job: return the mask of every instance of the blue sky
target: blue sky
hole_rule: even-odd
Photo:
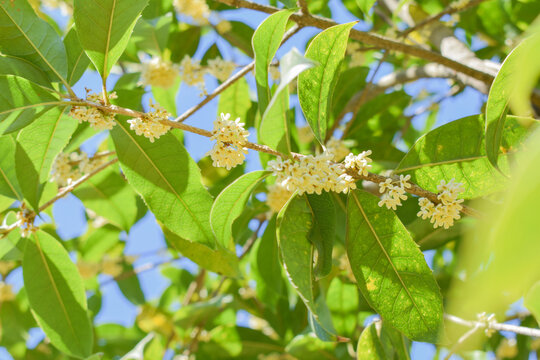
[[[126,244],[125,255],[143,255],[134,263],[136,267],[144,264],[157,262],[170,257],[163,252],[166,247],[161,231],[151,213],[147,213],[131,230],[125,237]],[[137,310],[121,293],[116,283],[111,282],[102,287],[103,299],[102,308],[96,319],[97,324],[112,322],[128,326],[133,325]],[[58,229],[59,235],[65,240],[82,235],[86,230],[86,222],[82,203],[72,195],[58,201],[53,207],[53,213]],[[441,102],[436,126],[466,116],[480,113],[482,105],[486,97],[471,89],[467,89],[459,95]],[[204,36],[195,57],[199,59],[216,40],[226,60],[233,60],[240,64],[246,64],[251,60],[230,47],[212,31]],[[157,299],[169,283],[167,279],[160,275],[159,268],[139,274],[139,278],[146,298],[150,300]],[[405,86],[405,91],[414,96],[426,89],[441,96],[449,91],[449,84],[444,80],[431,79],[418,81]],[[190,118],[186,123],[207,129],[211,129],[217,110],[216,98]],[[211,147],[210,140],[188,132],[185,136],[186,146],[193,158],[198,161]],[[254,28],[265,18],[266,14],[245,10],[222,12],[221,17],[226,19],[243,21]],[[177,97],[177,109],[179,114],[186,110],[200,101],[199,90],[182,84],[179,93],[181,97]],[[76,93],[80,96],[85,96],[85,86],[96,92],[101,92],[101,82],[99,76],[94,71],[88,71],[75,86]],[[278,58],[294,47],[303,52],[307,40],[318,32],[314,29],[304,29],[278,51]],[[330,0],[330,6],[336,20],[341,23],[356,20],[338,0]],[[435,352],[433,345],[414,343],[412,354],[412,359],[432,359]],[[247,171],[261,169],[257,153],[250,151],[247,162]],[[103,136],[99,136],[84,143],[83,150],[89,153],[93,153]],[[40,341],[43,335],[40,329],[31,331],[28,346],[33,347]],[[22,283],[22,271],[15,271],[6,280],[19,288]],[[173,262],[173,265],[196,271],[196,266],[187,259]],[[388,65],[381,68],[376,79],[392,71],[392,67]],[[209,93],[217,85],[216,80],[207,77],[207,86]],[[55,19],[59,19],[60,25],[65,25],[65,20],[56,12],[49,12]],[[422,116],[412,122],[414,126],[421,127],[426,118]],[[112,75],[106,86],[111,89],[119,76]],[[237,322],[244,325],[247,323],[247,314],[241,313]],[[362,30],[369,30],[369,25],[361,22],[355,27]],[[425,255],[430,266],[434,251],[428,251]],[[0,351],[0,359],[10,359],[9,355]],[[248,82],[253,86],[253,77],[248,74]],[[481,47],[482,43],[475,40],[474,47]],[[407,114],[413,113],[417,106],[408,109]],[[100,281],[107,280],[108,276],[101,276]]]

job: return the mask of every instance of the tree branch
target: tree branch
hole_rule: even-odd
[[[455,323],[461,325],[469,327],[479,327],[485,329],[491,329],[499,331],[507,331],[522,335],[536,337],[540,337],[540,329],[529,328],[525,327],[507,324],[495,322],[486,325],[485,322],[475,321],[471,321],[465,320],[453,315],[445,314],[444,317],[445,319]]]
[[[415,46],[408,45],[402,42],[391,39],[374,33],[360,31],[353,28],[350,33],[351,38],[362,42],[371,45],[384,49],[401,52],[433,62],[438,63],[459,72],[489,84],[493,81],[494,77],[492,74],[470,67],[459,62],[432,51]],[[302,26],[310,26],[325,29],[339,24],[329,19],[311,14],[296,14],[291,15],[290,19]],[[281,10],[271,6],[263,5],[245,0],[216,0],[233,7],[251,9],[271,14]]]

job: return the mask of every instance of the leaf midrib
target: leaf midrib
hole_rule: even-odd
[[[35,234],[33,234],[34,238],[36,242],[36,247],[38,248],[40,257],[46,270],[48,277],[56,296],[64,315],[70,329],[76,341],[79,346],[79,349],[83,349],[82,345],[75,331],[64,303],[55,282],[53,277],[48,263],[46,260],[45,256],[41,247],[39,237]]]
[[[356,204],[360,210],[365,220],[376,240],[381,250],[387,259],[403,288],[406,292],[419,315],[427,329],[430,329],[430,327],[426,321],[408,288],[405,284],[393,262],[391,258],[382,244],[376,232],[370,222],[368,218],[355,193],[353,191],[352,194]]]
[[[68,88],[69,88],[69,86],[66,81],[49,62],[44,56],[41,52],[28,37],[21,27],[17,24],[13,18],[7,11],[4,7],[4,5],[0,3],[0,7],[15,26],[40,57],[53,72],[64,85]]]
[[[8,185],[15,196],[21,201],[22,201],[19,194],[18,193],[15,189],[14,187],[9,180],[7,176],[1,167],[0,168],[0,172],[2,176],[5,180]]]
[[[105,50],[104,55],[104,60],[103,77],[107,77],[108,58],[109,52],[110,42],[112,31],[113,21],[116,8],[116,6],[117,0],[113,0],[109,22],[109,27],[107,33],[107,37]]]
[[[487,158],[487,155],[479,155],[481,156],[476,156],[465,158],[458,159],[454,159],[442,161],[423,164],[418,165],[405,168],[399,168],[393,171],[397,173],[413,170],[422,168],[427,167],[437,166],[447,164],[459,163]]]
[[[116,120],[120,127],[126,134],[136,146],[140,152],[144,155],[148,162],[149,162],[159,175],[160,177],[172,191],[177,198],[188,212],[190,216],[195,222],[206,239],[208,239],[205,229],[199,221],[197,216],[195,216],[179,194],[178,194],[174,188],[169,182],[149,156],[146,153],[129,132],[122,126],[118,120]]]

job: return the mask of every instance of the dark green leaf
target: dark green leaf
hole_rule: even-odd
[[[271,173],[267,171],[255,171],[243,175],[236,180],[222,191],[215,200],[211,210],[210,217],[212,228],[217,240],[218,244],[227,249],[232,249],[234,242],[232,236],[232,224],[240,215],[244,209],[249,197],[256,186]]]
[[[13,161],[16,151],[16,144],[14,138],[8,135],[0,136],[0,154],[3,154],[0,158],[0,194],[9,197],[13,199],[22,200],[23,196],[16,175],[16,170]]]
[[[82,76],[90,64],[90,60],[86,54],[80,43],[77,32],[75,26],[72,26],[64,38],[63,42],[66,49],[67,55],[68,67],[67,80],[68,84],[72,85],[76,83]]]
[[[351,268],[361,291],[372,307],[390,324],[413,340],[435,342],[439,329],[442,324],[442,300],[439,288],[423,256],[405,228],[393,211],[378,206],[379,198],[362,191],[354,191],[349,194],[347,221],[347,252]]]
[[[229,21],[232,30],[219,34],[224,38],[232,45],[240,50],[250,57],[254,56],[251,44],[251,41],[254,31],[251,27],[244,23],[239,21]]]
[[[307,198],[313,218],[313,223],[310,235],[310,241],[314,244],[317,251],[317,260],[314,272],[316,278],[321,278],[327,276],[330,272],[332,268],[332,253],[335,235],[336,221],[336,213],[333,200],[329,193],[325,192],[319,195],[315,194],[308,194]]]
[[[215,239],[210,226],[210,212],[212,205],[212,198],[202,184],[199,168],[187,152],[180,141],[170,132],[162,136],[153,143],[129,129],[129,124],[123,120],[119,120],[111,133],[122,169],[129,182],[137,192],[141,195],[156,218],[175,233],[184,239],[205,244],[213,248],[215,244]]]
[[[169,33],[172,21],[172,14],[168,14],[152,21],[149,21],[142,19],[138,21],[133,31],[133,34],[131,38],[138,50],[147,52],[153,55],[161,56],[166,48],[169,36]]]
[[[73,16],[79,37],[82,46],[104,80],[108,75],[112,67],[120,57],[125,49],[137,20],[141,12],[147,4],[148,0],[74,0],[74,12]]]
[[[332,96],[339,74],[339,67],[344,57],[350,30],[357,22],[355,22],[334,26],[323,31],[312,40],[306,52],[306,58],[313,60],[320,65],[299,75],[298,82],[298,96],[301,107],[306,119],[314,132],[315,136],[321,144],[324,144],[329,119],[331,112],[330,108],[332,100]]]
[[[39,68],[27,60],[20,57],[11,56],[5,55],[0,55],[0,75],[13,75],[21,77],[31,81],[36,84],[46,87],[51,87],[50,81],[45,73]]]
[[[93,343],[93,334],[87,311],[86,297],[83,283],[76,267],[71,260],[68,253],[54,237],[40,230],[30,238],[26,247],[23,262],[23,271],[24,283],[29,302],[38,323],[52,343],[63,352],[76,357],[85,357],[91,355]]]
[[[286,29],[287,21],[294,10],[283,10],[269,16],[265,21],[261,23],[253,35],[252,42],[253,50],[255,58],[255,76],[257,87],[260,114],[263,115],[271,99],[271,95],[268,83],[268,68],[279,47]]]
[[[133,266],[124,262],[122,265],[123,267],[122,273],[127,274],[133,273],[133,276],[120,277],[117,281],[118,286],[125,297],[132,303],[136,305],[143,305],[145,302],[145,297],[142,291],[139,279],[134,270]]]

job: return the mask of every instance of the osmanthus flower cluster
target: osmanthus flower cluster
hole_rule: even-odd
[[[95,107],[87,106],[73,106],[70,111],[70,116],[71,116],[79,121],[79,123],[85,122],[89,122],[92,127],[98,130],[111,130],[116,124],[114,118],[114,114],[107,113]],[[105,102],[103,98],[103,94],[90,93],[87,88],[87,93],[86,100],[104,106]],[[107,95],[109,99],[113,99],[118,98],[114,92]]]
[[[240,164],[244,161],[247,150],[244,146],[250,133],[244,129],[244,123],[240,123],[240,117],[235,120],[230,120],[230,114],[221,113],[220,117],[215,120],[211,139],[217,141],[212,150],[207,153],[212,157],[214,167],[224,167],[228,170]]]
[[[288,190],[287,188],[279,184],[274,184],[267,187],[267,191],[268,190],[266,202],[270,208],[272,212],[278,213],[285,204],[290,198],[294,192]]]
[[[446,229],[454,225],[454,220],[460,219],[460,212],[462,209],[461,203],[465,200],[457,198],[464,191],[462,183],[455,183],[453,178],[447,184],[445,180],[441,180],[440,184],[437,187],[438,192],[437,199],[441,202],[436,205],[427,198],[419,198],[420,211],[416,214],[424,220],[429,218],[434,227],[434,228],[443,227]]]
[[[379,190],[382,195],[381,200],[378,204],[380,207],[385,206],[390,209],[396,210],[397,206],[401,206],[401,200],[407,200],[406,189],[411,187],[411,185],[408,181],[410,180],[410,175],[402,176],[401,174],[398,180],[394,180],[391,178],[387,178],[385,182],[379,183]]]
[[[178,13],[189,16],[195,21],[200,24],[208,24],[208,18],[210,15],[210,10],[205,0],[174,0],[174,7]]]
[[[107,161],[106,157],[99,157],[89,158],[85,152],[78,153],[74,152],[70,154],[61,153],[57,156],[53,164],[51,172],[51,182],[55,182],[60,186],[67,186],[84,175],[91,173]]]
[[[226,61],[218,57],[219,58],[212,59],[208,61],[208,72],[222,82],[228,79],[236,68],[236,64],[234,62]]]
[[[186,55],[180,63],[180,69],[182,81],[191,86],[197,86],[201,91],[205,92],[205,87],[204,76],[207,72],[222,82],[228,79],[236,68],[236,64],[233,62],[224,60],[218,57],[213,59],[210,59],[207,66],[202,65],[200,61],[193,59]]]
[[[170,62],[165,60],[160,57],[153,57],[148,61],[142,63],[141,78],[140,83],[146,86],[154,86],[164,88],[166,89],[171,87],[175,82],[179,74],[179,68]]]
[[[326,151],[331,154],[333,155],[333,160],[336,161],[340,161],[347,156],[350,152],[349,148],[347,147],[343,141],[334,137],[331,137],[329,141],[326,144]]]
[[[151,99],[150,102],[149,107],[155,111],[144,114],[144,116],[138,118],[134,118],[127,121],[130,125],[130,129],[135,131],[138,136],[142,135],[149,139],[153,143],[155,139],[157,139],[169,131],[171,127],[168,125],[160,123],[160,120],[166,120],[172,115],[163,108],[157,104],[154,104]]]
[[[40,228],[34,225],[35,213],[25,208],[23,203],[21,210],[17,212],[16,217],[20,224],[19,226],[22,237],[28,237]]]

